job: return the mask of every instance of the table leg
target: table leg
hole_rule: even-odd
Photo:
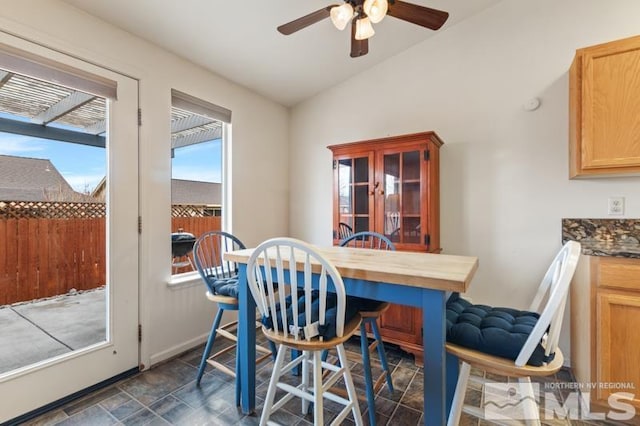
[[[447,419],[451,411],[451,407],[456,388],[459,372],[459,359],[455,356],[448,353],[446,355],[446,414]]]
[[[238,337],[238,356],[240,360],[241,405],[243,414],[252,414],[255,409],[255,368],[256,350],[255,343],[256,339],[255,318],[255,302],[248,287],[247,280],[247,271],[246,264],[239,264],[239,314]]]
[[[424,401],[423,405],[425,425],[441,426],[446,424],[447,413],[446,409],[447,405],[447,367],[445,347],[446,338],[445,305],[445,293],[437,290],[423,289],[422,296],[423,328],[424,394]]]

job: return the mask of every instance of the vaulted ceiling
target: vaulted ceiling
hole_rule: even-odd
[[[191,0],[169,1],[147,0],[64,0],[69,4],[140,37],[286,106],[291,106],[365,70],[438,33],[419,26],[388,17],[374,26],[376,33],[369,41],[369,54],[359,58],[349,57],[350,41],[349,30],[337,31],[328,19],[288,36],[278,33],[275,27],[331,4],[342,4],[341,0]],[[501,0],[409,0],[413,3],[450,12],[450,18],[439,32],[444,31],[465,19],[499,2]]]

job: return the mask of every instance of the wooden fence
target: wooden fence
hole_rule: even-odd
[[[172,217],[172,225],[171,232],[177,232],[180,230],[193,234],[196,238],[208,231],[217,230],[221,230],[221,217],[211,216],[205,217]]]
[[[0,305],[63,294],[71,289],[84,290],[98,287],[105,284],[105,219],[74,219],[10,219],[0,220]]]
[[[221,217],[217,216],[209,216],[205,217],[172,217],[172,225],[171,232],[187,232],[192,234],[197,238],[206,232],[221,229]],[[181,268],[174,268],[171,273],[183,273],[193,271],[189,265]],[[189,254],[189,256],[193,262],[192,254]],[[183,260],[187,258],[185,257],[181,259],[176,260]]]
[[[8,304],[64,294],[72,289],[85,290],[99,287],[105,284],[106,259],[105,258],[105,218],[71,218],[61,219],[39,218],[0,218],[0,306]],[[207,231],[220,229],[221,225],[220,217],[172,217],[172,232],[176,232],[180,228],[197,236]],[[171,243],[167,235],[167,244]],[[178,271],[186,272],[189,268]]]

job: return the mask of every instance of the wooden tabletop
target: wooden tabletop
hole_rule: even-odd
[[[335,266],[344,278],[349,278],[380,282],[463,293],[467,291],[471,280],[478,266],[478,261],[477,257],[411,252],[377,250],[334,246],[330,247],[317,247],[313,247]],[[227,260],[246,264],[255,249],[247,249],[227,253],[223,256]],[[281,253],[284,259],[289,259],[289,254],[283,250]]]

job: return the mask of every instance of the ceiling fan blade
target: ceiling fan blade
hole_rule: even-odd
[[[366,55],[368,52],[368,39],[360,40],[355,39],[356,29],[356,21],[355,17],[352,21],[351,32],[351,48],[350,57],[354,58]]]
[[[449,16],[448,12],[438,10],[417,5],[398,0],[394,0],[389,2],[388,10],[387,14],[396,18],[409,22],[434,30],[438,30],[445,23]]]
[[[277,30],[281,33],[285,35],[289,35],[300,30],[320,21],[330,16],[330,10],[337,5],[334,4],[321,9],[277,27]]]

